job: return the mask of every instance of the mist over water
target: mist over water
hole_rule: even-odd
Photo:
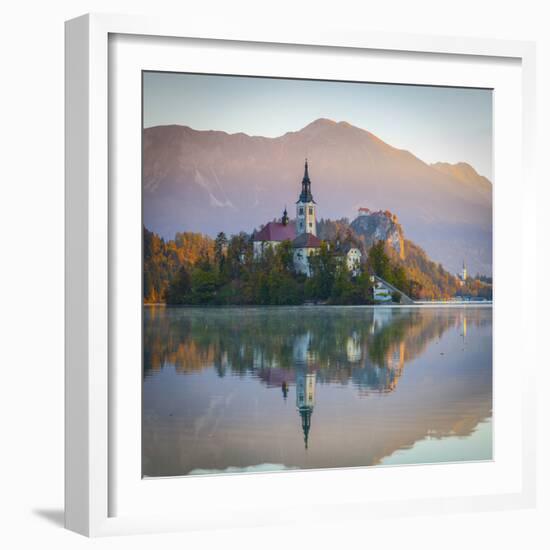
[[[143,434],[143,476],[167,476],[361,466],[492,459],[492,309],[488,307],[395,308],[336,307],[184,308],[145,307],[144,311]]]

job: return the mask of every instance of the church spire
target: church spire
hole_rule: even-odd
[[[299,198],[299,202],[307,203],[308,202],[314,202],[311,192],[311,182],[309,177],[308,168],[308,162],[306,157],[305,161],[304,174],[302,181],[302,186],[301,193]]]

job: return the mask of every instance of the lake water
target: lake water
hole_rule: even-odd
[[[144,308],[143,449],[143,476],[168,476],[292,469],[347,467],[492,459],[492,307],[392,308],[388,307],[300,307],[216,308]]]

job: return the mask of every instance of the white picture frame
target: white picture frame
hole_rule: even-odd
[[[535,435],[531,419],[535,418],[534,347],[528,319],[535,318],[535,287],[527,285],[528,271],[524,267],[511,273],[504,246],[506,213],[515,203],[524,213],[536,211],[536,189],[532,176],[534,128],[535,52],[533,43],[479,39],[386,34],[373,32],[355,33],[314,29],[267,31],[261,28],[240,29],[204,28],[167,19],[111,15],[88,15],[66,22],[66,462],[65,527],[88,536],[187,530],[242,525],[294,522],[294,514],[278,497],[274,488],[299,484],[313,492],[320,482],[331,489],[304,513],[308,521],[321,521],[330,517],[360,518],[365,514],[383,516],[528,507],[535,503]],[[117,285],[116,265],[129,265],[116,245],[122,218],[132,226],[139,217],[130,206],[125,214],[119,209],[119,191],[110,184],[118,177],[118,152],[109,151],[109,143],[119,134],[119,115],[109,109],[117,105],[115,87],[128,83],[122,76],[125,66],[136,72],[135,54],[145,56],[150,46],[138,43],[151,37],[164,41],[158,53],[168,65],[177,40],[208,41],[209,47],[221,50],[233,48],[232,56],[238,61],[240,48],[250,47],[250,64],[273,50],[274,61],[279,47],[287,56],[310,52],[378,52],[399,57],[397,66],[406,67],[407,57],[421,56],[440,65],[442,73],[424,76],[423,82],[455,82],[452,75],[461,59],[479,64],[479,80],[487,66],[510,67],[512,94],[506,95],[508,72],[499,83],[502,95],[516,109],[510,112],[510,126],[518,135],[500,139],[499,155],[495,155],[495,174],[503,192],[495,200],[495,225],[496,325],[495,352],[510,340],[505,323],[515,315],[518,344],[506,353],[495,353],[495,365],[503,374],[495,395],[499,417],[510,422],[509,440],[490,466],[471,465],[472,480],[479,479],[477,492],[465,484],[446,495],[444,485],[457,476],[457,465],[430,467],[428,481],[421,481],[425,466],[212,477],[188,480],[185,494],[181,492],[181,480],[142,481],[121,479],[120,455],[129,459],[127,470],[133,472],[135,440],[125,439],[120,430],[126,421],[129,434],[138,430],[137,417],[125,414],[125,401],[136,403],[136,395],[125,396],[116,367],[116,338],[131,338],[133,334],[114,333],[123,311],[136,311],[113,304],[125,295]],[[536,249],[528,237],[536,222],[533,215],[522,217],[519,234],[508,236],[520,247],[523,267],[534,263]],[[219,510],[206,517],[188,493],[193,490],[220,495]],[[523,360],[520,399],[515,401],[507,374],[512,360]],[[152,513],[156,500],[169,494],[169,502],[181,495],[178,513]],[[132,42],[115,62],[110,57],[110,40],[122,36],[121,44]],[[524,289],[524,300],[502,308],[497,304],[517,287]],[[495,137],[505,133],[507,118],[497,112],[495,116]],[[369,499],[352,491],[363,482],[379,495]],[[384,483],[400,487],[390,499],[382,498]],[[228,495],[236,507],[246,512],[233,519]],[[209,70],[199,50],[193,61]],[[522,184],[511,190],[508,182],[517,177]],[[120,114],[131,126],[133,113]],[[299,68],[288,66],[285,70],[299,76]],[[152,54],[148,68],[159,61]],[[136,129],[141,133],[140,120],[135,120]],[[136,485],[147,487],[138,495]],[[133,151],[121,149],[121,157]]]

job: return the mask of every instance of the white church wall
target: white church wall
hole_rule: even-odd
[[[253,246],[253,254],[256,259],[260,258],[263,254],[265,249],[268,247],[276,248],[281,243],[278,241],[254,241]]]
[[[302,273],[309,277],[311,274],[310,270],[309,257],[318,251],[314,248],[296,248],[294,252],[294,268],[298,273]]]

